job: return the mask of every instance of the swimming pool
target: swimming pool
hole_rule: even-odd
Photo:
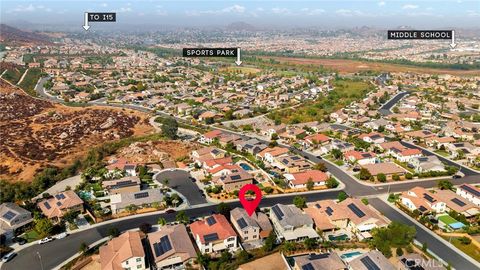
[[[352,252],[346,253],[342,255],[341,256],[342,259],[346,259],[358,256],[362,254],[362,252],[356,251],[354,252]]]
[[[251,171],[252,169],[252,167],[245,163],[240,163],[239,166],[243,168],[243,169],[247,171]]]
[[[349,235],[343,234],[339,235],[328,235],[328,239],[331,241],[341,241],[350,240],[348,236]]]

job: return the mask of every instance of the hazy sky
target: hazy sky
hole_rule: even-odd
[[[480,0],[409,1],[403,0],[391,1],[387,0],[371,1],[267,1],[254,0],[246,1],[137,1],[99,1],[95,0],[73,1],[66,0],[58,1],[41,1],[1,0],[1,21],[5,22],[22,20],[34,23],[44,24],[82,24],[83,12],[87,11],[104,12],[117,12],[117,24],[163,24],[189,26],[222,25],[237,21],[242,21],[259,26],[313,26],[334,27],[357,26],[382,26],[389,27],[403,25],[438,28],[451,26],[456,27],[480,27]]]

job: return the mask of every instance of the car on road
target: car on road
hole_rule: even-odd
[[[2,257],[2,262],[6,263],[7,262],[14,258],[17,254],[15,252],[11,252],[7,254]]]
[[[167,209],[165,213],[169,214],[177,212],[173,209],[168,209],[168,211]]]
[[[12,241],[19,244],[19,245],[23,245],[27,243],[27,240],[23,238],[19,237],[16,237],[12,239]]]
[[[189,177],[192,182],[196,182],[196,179],[193,177]]]
[[[40,240],[39,240],[38,244],[41,244],[39,245],[44,244],[50,242],[54,240],[54,238],[50,237],[46,237],[44,238]]]
[[[65,232],[64,232],[60,234],[59,234],[54,238],[58,239],[62,239],[68,236],[69,234]]]

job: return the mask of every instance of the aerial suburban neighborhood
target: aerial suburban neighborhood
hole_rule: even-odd
[[[357,1],[380,12],[395,5],[403,14],[391,13],[399,22],[384,24],[386,17],[346,9],[347,3],[324,2],[339,8],[335,11],[312,0],[305,8],[279,8],[269,1],[265,3],[214,3],[221,9],[207,10],[192,2],[141,1],[137,3],[91,2],[90,12],[77,0],[69,7],[58,1],[20,5],[11,1],[2,6],[0,32],[0,269],[132,270],[136,269],[355,270],[480,269],[480,31],[472,3],[449,4],[459,20],[440,24],[437,17],[429,25],[452,25],[454,30],[420,31],[406,20],[420,15],[407,12],[426,7],[426,3],[414,4]],[[448,34],[448,38],[389,39],[392,30],[408,34]],[[172,6],[186,10],[180,23],[155,24],[146,19],[176,16]],[[310,19],[323,17],[332,15],[331,24],[304,24]],[[47,23],[50,19],[36,18],[36,13],[58,15],[60,24]],[[373,20],[347,26],[333,23],[338,19],[357,20]],[[84,25],[70,25],[68,14],[84,19]],[[32,22],[14,20],[20,14],[30,14]],[[299,24],[282,27],[285,16]],[[128,17],[139,11],[137,19]],[[112,11],[99,13],[93,9]]]

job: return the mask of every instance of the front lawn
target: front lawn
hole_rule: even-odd
[[[40,235],[34,230],[33,229],[24,233],[21,237],[27,240],[27,242],[32,242],[41,239]]]
[[[451,243],[456,247],[469,256],[476,260],[480,262],[480,249],[472,243],[468,244],[469,245],[464,244],[460,241],[460,237],[454,237],[442,236],[443,238]]]

